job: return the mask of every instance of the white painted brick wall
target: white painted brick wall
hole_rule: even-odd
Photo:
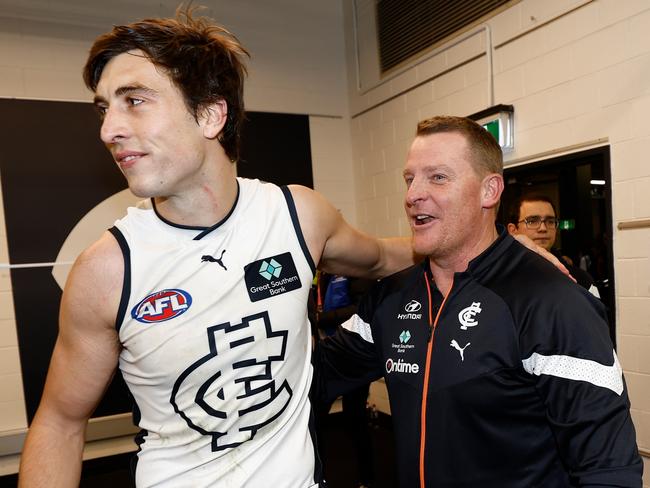
[[[650,229],[636,229],[634,230],[617,231],[615,235],[617,251],[616,258],[644,258],[648,256],[648,251],[650,248]]]
[[[634,181],[634,194],[635,198],[634,203],[634,215],[638,218],[645,218],[650,217],[650,176],[645,178],[639,178]]]
[[[447,97],[449,108],[449,113],[455,115],[466,116],[484,109],[488,105],[487,90],[487,84],[482,82],[471,87],[466,88],[462,91],[456,92]]]
[[[461,90],[464,88],[464,68],[459,68],[443,75],[435,79],[433,83],[434,94],[436,98],[443,98]]]
[[[524,72],[523,67],[516,67],[499,73],[495,73],[494,84],[494,90],[495,100],[503,101],[508,103],[521,98],[524,96]]]
[[[336,208],[340,210],[345,219],[352,224],[356,223],[356,206],[353,195],[354,183],[354,173],[350,160],[351,148],[350,123],[349,119],[343,118],[321,117],[311,116],[309,122],[314,189],[323,194]]]
[[[434,96],[433,83],[429,82],[419,86],[408,92],[405,97],[406,99],[406,110],[411,113],[418,110],[418,109],[431,103],[434,101]]]

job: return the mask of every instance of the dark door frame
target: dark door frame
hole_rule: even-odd
[[[602,231],[605,250],[604,255],[606,266],[606,278],[597,282],[602,301],[607,307],[611,339],[616,346],[615,326],[616,310],[615,279],[613,245],[613,231],[611,163],[609,145],[596,147],[504,168],[504,177],[506,185],[499,214],[499,221],[506,222],[511,201],[526,191],[521,189],[528,184],[531,188],[538,184],[557,184],[560,197],[558,212],[562,218],[562,208],[567,206],[577,213],[574,217],[586,218],[585,212],[586,204],[580,205],[580,199],[586,196],[591,200],[602,199],[604,203],[601,207],[605,215]],[[578,173],[578,167],[590,166],[590,178],[605,180],[606,184],[598,187],[594,190],[589,187],[589,194],[585,195],[584,181],[581,189],[577,187],[579,175],[567,179],[566,174]],[[562,205],[563,194],[568,205]]]

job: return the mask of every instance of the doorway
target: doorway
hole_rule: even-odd
[[[522,194],[539,193],[546,195],[552,200],[557,210],[560,222],[554,247],[574,264],[588,272],[592,277],[607,311],[611,338],[615,346],[615,310],[614,265],[612,242],[612,212],[610,156],[609,145],[504,169],[505,188],[498,218],[499,222],[507,222],[507,216],[513,204]]]

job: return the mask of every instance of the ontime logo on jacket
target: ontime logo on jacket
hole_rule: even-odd
[[[419,365],[416,363],[412,363],[406,362],[402,359],[399,359],[396,361],[391,358],[388,358],[385,364],[386,373],[400,373],[415,374],[419,373]]]
[[[178,289],[165,289],[150,294],[143,299],[132,309],[131,314],[132,318],[143,323],[156,323],[166,321],[174,318],[186,312],[190,307],[192,303],[192,297],[188,292]]]

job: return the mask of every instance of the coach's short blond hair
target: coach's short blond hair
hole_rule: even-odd
[[[416,136],[425,136],[437,133],[450,132],[456,132],[462,134],[467,141],[472,165],[476,171],[481,177],[492,173],[503,174],[503,154],[501,148],[495,138],[486,130],[474,121],[465,117],[449,116],[435,116],[418,123]]]

